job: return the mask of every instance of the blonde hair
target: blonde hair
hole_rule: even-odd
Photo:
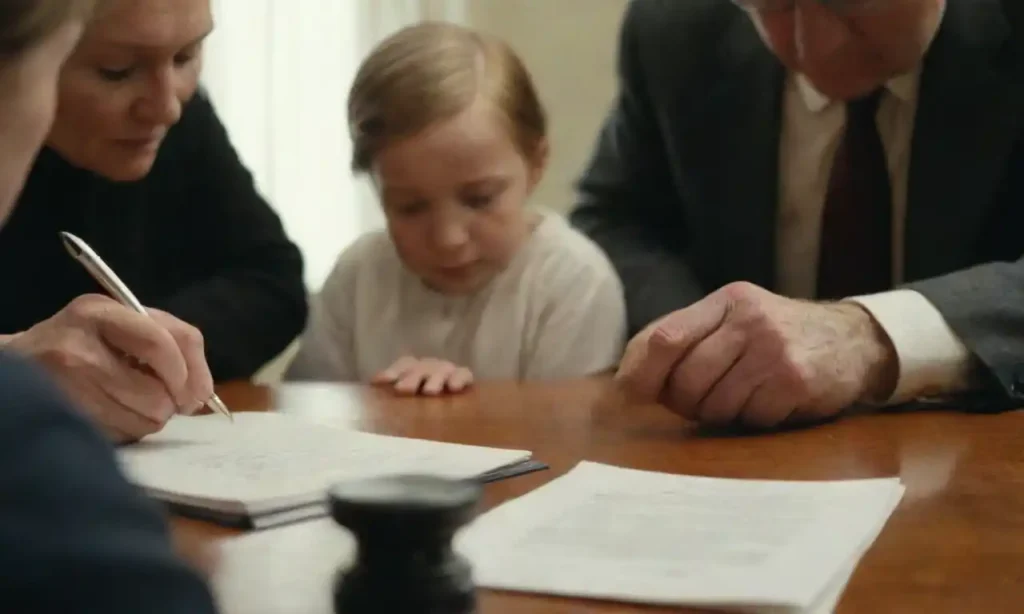
[[[11,59],[32,48],[71,19],[84,19],[91,13],[95,0],[0,0],[0,62]]]
[[[531,78],[523,63],[510,46],[501,40],[452,23],[438,22],[423,22],[398,31],[375,47],[359,68],[348,98],[349,130],[353,145],[352,170],[367,173],[380,150],[390,142],[414,135],[433,124],[455,116],[481,97],[491,103],[501,114],[521,154],[532,160],[546,137],[547,118]]]

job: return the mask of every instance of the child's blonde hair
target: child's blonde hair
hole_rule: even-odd
[[[547,133],[546,115],[530,76],[521,60],[508,44],[499,39],[455,24],[442,22],[423,22],[401,30],[380,43],[362,63],[350,92],[348,102],[349,129],[353,145],[352,169],[357,172],[368,172],[375,157],[387,143],[414,135],[431,125],[457,115],[480,97],[494,105],[506,122],[511,135],[522,155],[531,161],[537,155]]]

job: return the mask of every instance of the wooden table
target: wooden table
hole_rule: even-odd
[[[963,415],[951,412],[855,416],[813,428],[754,435],[702,433],[659,407],[626,405],[616,401],[603,380],[538,385],[486,384],[463,396],[438,399],[398,399],[382,391],[339,385],[292,385],[273,390],[247,385],[230,385],[218,389],[223,399],[235,410],[279,410],[360,427],[371,432],[530,450],[552,470],[486,486],[485,508],[523,494],[565,472],[583,459],[647,470],[725,477],[784,479],[837,479],[900,476],[907,488],[904,499],[852,578],[837,611],[841,614],[895,612],[948,613],[1024,612],[1024,412],[995,415]],[[481,612],[551,614],[648,612],[669,610],[481,591]],[[176,518],[175,529],[213,539],[230,531]]]

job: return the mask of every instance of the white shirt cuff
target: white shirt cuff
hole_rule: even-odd
[[[923,397],[940,396],[963,390],[968,386],[971,366],[971,354],[948,325],[940,312],[922,295],[915,291],[903,289],[852,298],[846,300],[858,303],[872,315],[888,336],[895,348],[899,365],[899,374],[896,389],[886,403],[895,404]]]

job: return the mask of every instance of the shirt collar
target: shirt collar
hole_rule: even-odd
[[[903,102],[910,102],[915,98],[919,74],[917,70],[899,75],[886,82],[885,87],[889,92]],[[795,79],[797,88],[807,108],[814,113],[820,112],[831,104],[832,100],[817,90],[803,74],[796,74]]]

